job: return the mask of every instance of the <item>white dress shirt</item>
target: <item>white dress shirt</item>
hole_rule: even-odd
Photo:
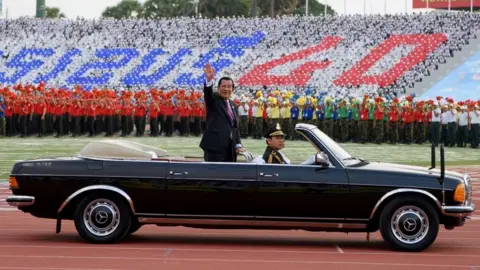
[[[432,122],[440,122],[441,120],[442,113],[441,112],[440,108],[438,108],[431,112],[432,114]],[[438,113],[438,116],[435,116],[435,113]]]
[[[468,122],[468,113],[466,112],[464,112],[459,114],[459,126],[467,126]]]
[[[447,111],[448,112],[443,112],[441,115],[441,121],[442,125],[444,125],[448,124],[448,119],[449,121],[448,116],[449,112]]]
[[[475,110],[477,111],[471,111],[469,114],[471,120],[470,123],[473,124],[479,124],[480,112],[480,110]]]

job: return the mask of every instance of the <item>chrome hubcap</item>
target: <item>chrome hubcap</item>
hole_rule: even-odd
[[[118,228],[120,219],[120,212],[117,206],[111,201],[107,199],[98,199],[89,203],[85,209],[84,214],[84,223],[88,231],[93,234],[97,236],[103,237],[111,234]]]
[[[393,215],[391,221],[391,229],[396,239],[403,243],[411,245],[411,244],[415,244],[423,240],[426,236],[429,230],[429,220],[427,214],[421,209],[415,206],[404,206],[397,210]]]

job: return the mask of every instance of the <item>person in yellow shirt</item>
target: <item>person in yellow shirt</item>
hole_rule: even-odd
[[[280,108],[278,104],[278,100],[274,98],[270,100],[268,111],[268,120],[269,126],[273,125],[274,123],[278,123],[280,118]]]
[[[254,139],[258,139],[262,138],[263,132],[263,116],[264,108],[263,103],[260,99],[256,99],[254,102],[253,112],[254,120],[254,131],[255,129],[254,135]]]
[[[295,130],[290,130],[291,112],[291,107],[289,102],[284,100],[282,104],[280,104],[280,112],[281,124],[282,130],[284,130],[286,135],[286,139],[288,139],[292,136],[291,132],[295,132]]]

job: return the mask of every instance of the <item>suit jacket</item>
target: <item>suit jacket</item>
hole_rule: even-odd
[[[203,136],[200,143],[200,147],[205,151],[221,153],[227,153],[227,151],[233,151],[233,156],[236,157],[235,148],[236,145],[241,143],[239,128],[239,124],[237,120],[237,113],[231,101],[228,101],[233,113],[233,124],[231,123],[225,103],[225,102],[218,94],[213,92],[213,86],[207,87],[205,83],[204,88],[204,98],[206,106],[206,124]]]

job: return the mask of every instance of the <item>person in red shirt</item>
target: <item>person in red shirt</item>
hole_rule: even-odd
[[[114,132],[114,109],[115,109],[112,98],[106,98],[105,101],[104,113],[104,117],[105,121],[104,120],[105,128],[105,136],[108,137],[113,136]]]
[[[173,120],[175,111],[175,108],[172,100],[170,99],[166,99],[165,101],[164,110],[164,114],[166,118],[165,124],[165,128],[164,128],[166,136],[170,137],[173,133],[174,124]]]
[[[29,114],[29,104],[25,96],[23,96],[17,105],[18,107],[17,109],[19,117],[19,125],[18,123],[19,130],[18,128],[19,133],[22,138],[27,136],[27,129]]]
[[[9,98],[5,97],[5,110],[6,130],[6,136],[9,137],[13,136],[13,109],[13,98]]]
[[[64,119],[63,121],[64,115],[64,111],[66,106],[65,102],[62,98],[58,97],[56,99],[54,111],[54,116],[56,137],[60,137],[64,135]]]
[[[398,143],[399,137],[398,131],[399,125],[399,111],[396,102],[393,102],[387,116],[388,116],[389,134],[389,143],[394,144]]]
[[[384,125],[383,121],[385,113],[385,110],[379,102],[376,106],[374,113],[375,123],[374,121],[373,127],[375,131],[376,136],[375,141],[377,144],[381,144],[383,141],[384,135]]]
[[[43,96],[41,99],[40,97],[38,101],[34,106],[34,114],[33,119],[35,123],[35,127],[37,134],[38,137],[42,137],[45,136],[45,131],[46,133],[45,126],[45,118],[47,111],[47,105]]]
[[[180,119],[179,118],[180,126],[179,125],[180,129],[179,129],[181,137],[182,136],[188,136],[190,132],[190,128],[189,126],[190,122],[190,118],[191,108],[187,100],[182,100],[179,105],[178,108],[179,115]]]
[[[425,140],[425,129],[426,115],[423,109],[423,103],[421,103],[423,102],[417,103],[417,109],[414,113],[414,130],[415,136],[414,134],[414,139],[417,144],[423,144]]]
[[[413,142],[413,132],[414,118],[414,114],[413,109],[410,104],[404,107],[404,123],[403,128],[405,131],[405,136],[404,141],[407,145]]]
[[[20,97],[19,96],[16,100],[15,98],[13,105],[12,103],[13,109],[13,132],[14,132],[13,135],[16,136],[19,134],[20,130],[20,114],[22,109]]]
[[[70,106],[69,107],[69,113],[71,120],[71,127],[72,137],[75,137],[80,135],[80,127],[81,111],[80,98],[76,98],[71,101],[72,102]]]
[[[47,98],[47,110],[45,120],[46,118],[46,123],[45,121],[46,127],[46,134],[50,135],[54,133],[54,117],[55,107],[53,99],[53,97],[49,94]]]
[[[368,130],[369,118],[369,111],[368,104],[366,101],[362,103],[359,113],[360,119],[359,125],[360,123],[360,142],[363,144],[367,142],[368,140],[369,128]]]
[[[158,137],[159,133],[158,124],[158,116],[160,111],[159,104],[158,96],[153,95],[155,96],[152,96],[152,101],[149,105],[148,109],[149,113],[150,131],[150,136],[153,137]]]
[[[201,133],[201,124],[203,113],[202,109],[201,104],[197,99],[192,105],[191,112],[191,117],[193,118],[193,122],[191,132],[193,134],[198,137]]]
[[[141,95],[137,100],[137,104],[134,111],[135,121],[136,135],[137,137],[142,136],[144,135],[145,125],[145,121],[147,105],[145,99]]]
[[[89,135],[87,136],[91,137],[95,136],[96,132],[95,126],[96,116],[96,111],[95,100],[93,99],[93,95],[88,94],[85,101],[86,113],[87,120],[86,129]]]

